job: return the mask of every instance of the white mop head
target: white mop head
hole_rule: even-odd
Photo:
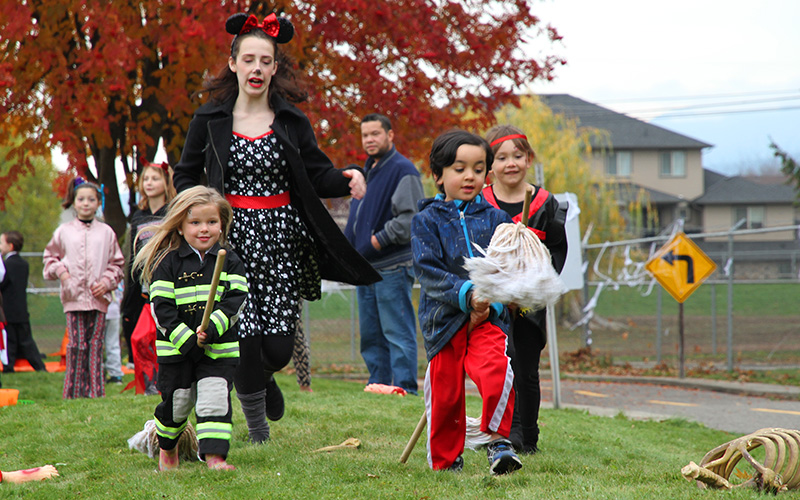
[[[511,303],[535,311],[555,303],[567,289],[552,265],[550,253],[536,235],[521,223],[505,223],[498,226],[486,251],[481,250],[485,257],[475,257],[466,259],[464,264],[474,285],[474,293],[479,297],[490,302]]]
[[[466,421],[467,423],[465,437],[465,447],[473,450],[477,450],[486,445],[492,441],[492,435],[481,431],[480,429],[481,425],[481,417],[474,417],[466,416]]]

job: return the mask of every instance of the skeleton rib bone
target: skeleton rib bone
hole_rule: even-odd
[[[729,489],[747,487],[774,493],[781,491],[798,489],[800,485],[800,431],[776,428],[764,428],[714,448],[705,455],[699,465],[691,462],[680,470],[686,479],[697,481],[698,486],[704,488],[708,486],[721,489]],[[747,481],[734,485],[728,481],[742,457],[755,469],[754,475]],[[765,456],[763,465],[754,459],[750,452],[759,447],[763,447]]]

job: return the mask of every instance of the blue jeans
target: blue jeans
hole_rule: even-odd
[[[412,301],[411,291],[414,281],[414,275],[411,266],[402,266],[386,271],[379,271],[383,280],[371,285],[357,287],[361,344],[360,350],[369,372],[369,383],[374,383],[398,386],[413,394],[417,394],[417,348],[416,317]]]

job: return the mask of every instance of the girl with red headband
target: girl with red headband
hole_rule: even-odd
[[[290,20],[271,14],[262,20],[253,15],[235,14],[226,21],[226,31],[234,36],[226,66],[203,88],[210,100],[196,111],[188,130],[181,159],[175,167],[175,182],[178,192],[202,182],[204,174],[209,185],[223,194],[233,207],[234,215],[230,236],[232,247],[245,262],[250,292],[239,322],[241,356],[234,380],[252,442],[261,443],[269,438],[270,429],[266,419],[279,420],[284,414],[284,399],[273,375],[290,362],[300,315],[299,299],[318,300],[322,278],[365,286],[381,278],[346,240],[320,199],[347,196],[362,197],[367,187],[360,168],[337,169],[319,148],[309,120],[294,104],[308,99],[291,61],[278,46],[291,40],[295,31]]]
[[[156,331],[149,308],[147,294],[143,292],[141,282],[131,271],[130,266],[137,254],[153,234],[152,227],[160,223],[165,216],[168,204],[176,195],[170,166],[165,162],[155,164],[140,158],[141,171],[138,177],[137,188],[139,195],[138,208],[131,217],[129,237],[128,265],[126,269],[125,284],[121,306],[122,328],[127,346],[129,368],[133,362],[135,370],[135,386],[137,394],[153,395],[159,393],[156,387],[157,361],[155,350]]]
[[[495,155],[491,170],[494,182],[483,189],[482,193],[488,203],[508,213],[516,223],[521,221],[526,190],[532,189],[532,199],[529,211],[528,227],[533,231],[550,251],[554,268],[560,273],[566,259],[567,245],[565,228],[566,206],[561,206],[551,193],[526,181],[528,171],[536,155],[523,131],[511,125],[498,125],[489,130],[486,137]],[[541,398],[539,375],[540,354],[546,343],[546,313],[544,309],[531,313],[526,312],[525,305],[521,304],[513,322],[508,350],[515,375],[514,381],[516,400],[509,439],[517,451],[530,454],[538,451],[538,417]]]

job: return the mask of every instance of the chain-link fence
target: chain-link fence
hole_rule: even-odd
[[[717,271],[686,300],[684,326],[686,363],[711,363],[724,368],[731,362],[739,369],[761,364],[772,367],[793,366],[800,363],[800,282],[796,276],[800,249],[795,241],[778,250],[760,252],[734,239],[729,250],[707,253],[717,263]],[[676,363],[678,352],[678,313],[676,301],[658,285],[643,268],[647,260],[668,238],[667,237],[586,246],[591,278],[584,293],[571,291],[557,307],[559,351],[563,354],[585,347],[589,338],[593,350],[618,362]],[[312,369],[317,372],[366,374],[360,354],[356,296],[354,287],[325,281],[320,301],[306,302],[302,316],[305,332],[310,341]],[[29,305],[34,336],[42,352],[57,352],[66,326],[58,295],[58,283],[41,281],[41,253],[23,253],[31,265],[31,286],[29,290]],[[418,332],[420,371],[426,366],[423,344]],[[770,279],[756,279],[761,265],[761,276],[776,272]],[[419,289],[415,288],[414,299],[417,305]]]
[[[683,326],[686,363],[731,369],[800,367],[800,281],[797,276],[800,253],[797,237],[797,226],[688,235],[717,266],[716,271],[686,299]],[[645,269],[645,265],[672,235],[584,246],[590,278],[579,301],[582,308],[580,319],[559,330],[559,348],[562,353],[590,345],[594,352],[606,355],[615,362],[675,364],[679,354],[679,305]],[[789,238],[777,238],[778,233]]]

